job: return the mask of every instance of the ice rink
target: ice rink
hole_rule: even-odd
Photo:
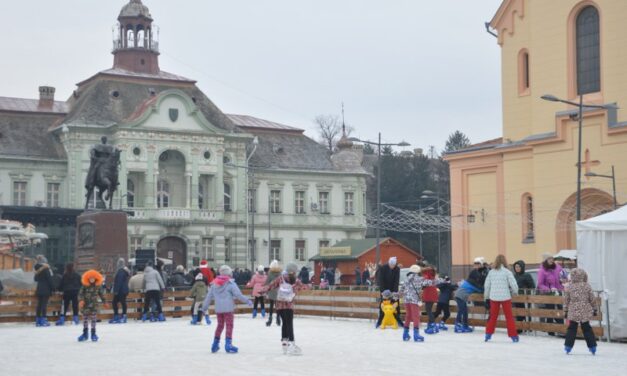
[[[521,336],[521,341],[515,345],[503,332],[497,332],[490,343],[483,343],[483,327],[470,334],[455,334],[450,331],[427,337],[424,343],[405,342],[401,340],[401,330],[374,330],[372,322],[365,320],[331,320],[327,318],[299,317],[295,319],[296,342],[303,350],[303,356],[287,356],[282,354],[280,342],[280,328],[274,324],[269,329],[260,317],[254,320],[248,316],[237,316],[235,322],[234,344],[239,347],[239,354],[225,354],[222,340],[220,353],[212,354],[210,349],[215,323],[210,326],[190,326],[188,319],[170,319],[164,323],[98,324],[99,342],[77,343],[82,327],[67,324],[63,327],[36,328],[33,324],[0,324],[1,354],[0,375],[82,375],[204,375],[208,374],[239,375],[391,375],[427,374],[448,375],[528,375],[558,372],[569,375],[624,375],[627,356],[627,344],[599,343],[597,356],[590,355],[583,341],[577,341],[573,354],[568,356],[563,353],[563,339],[544,336]]]

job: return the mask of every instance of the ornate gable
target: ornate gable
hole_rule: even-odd
[[[524,17],[524,0],[504,0],[491,21],[489,26],[498,31],[498,44],[502,46],[506,32],[511,36],[514,34],[515,28],[515,20],[517,16],[521,21]]]

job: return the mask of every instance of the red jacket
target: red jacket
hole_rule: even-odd
[[[425,302],[429,302],[438,303],[438,291],[436,286],[425,286],[422,291],[422,300]],[[435,273],[434,269],[430,268],[423,268],[422,271],[422,278],[429,280],[435,280]]]
[[[209,286],[213,280],[214,278],[214,276],[212,270],[206,266],[202,265],[199,267],[200,271],[203,275],[205,277],[206,283]]]

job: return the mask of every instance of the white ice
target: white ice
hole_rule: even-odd
[[[263,319],[240,315],[235,320],[234,344],[239,347],[239,354],[226,354],[221,343],[221,350],[214,355],[210,351],[215,325],[190,326],[188,319],[169,319],[164,323],[97,324],[99,342],[78,343],[77,339],[83,327],[67,324],[63,327],[37,328],[29,324],[0,324],[0,375],[78,375],[82,376],[105,375],[229,375],[399,375],[422,374],[484,376],[495,375],[531,375],[558,372],[569,375],[625,375],[627,345],[599,342],[597,356],[590,355],[583,340],[577,340],[572,356],[563,354],[563,339],[544,336],[524,335],[516,345],[501,331],[497,331],[490,343],[483,343],[483,327],[470,334],[455,334],[450,331],[426,337],[425,343],[405,342],[401,340],[401,330],[375,330],[370,320],[347,320],[297,316],[295,320],[296,343],[303,349],[303,355],[290,357],[282,354],[280,342],[280,328],[274,324],[268,329]]]

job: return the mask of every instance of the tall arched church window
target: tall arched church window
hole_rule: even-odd
[[[530,93],[530,72],[529,57],[529,53],[527,49],[523,49],[519,52],[518,59],[518,89],[519,95],[526,95]]]
[[[158,182],[157,203],[158,207],[163,208],[169,207],[170,189],[168,181],[164,179],[160,179]]]
[[[533,197],[529,194],[524,194],[522,200],[522,211],[523,239],[523,243],[531,243],[535,241],[534,215],[534,208]]]
[[[586,6],[578,14],[576,20],[576,38],[575,42],[576,48],[576,70],[577,94],[581,95],[600,91],[600,26],[598,10],[593,6]]]
[[[134,180],[128,179],[127,182],[127,191],[126,195],[127,203],[127,207],[132,208],[134,207],[135,201],[135,185],[133,181]]]
[[[231,187],[230,185],[225,183],[224,186],[224,211],[228,211],[229,212],[232,210],[231,205]]]

